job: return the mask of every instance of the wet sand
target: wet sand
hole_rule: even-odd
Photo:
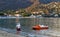
[[[60,37],[60,30],[59,32],[55,31],[50,31],[48,32],[43,34],[44,35],[41,34],[37,35],[36,36],[37,37]],[[0,37],[27,37],[25,36],[19,35],[11,33],[9,33],[5,31],[0,30]],[[32,36],[34,36],[34,35],[35,34],[31,35]],[[44,32],[43,30],[42,34],[43,33]]]
[[[9,33],[5,31],[0,30],[0,37],[25,37],[20,35]]]

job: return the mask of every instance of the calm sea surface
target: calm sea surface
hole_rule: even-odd
[[[55,37],[58,34],[58,37],[60,35],[60,23],[59,22],[60,22],[60,18],[18,18],[18,21],[21,24],[22,34],[24,34],[23,32],[25,32],[25,34],[30,33],[30,34],[35,34],[36,31],[34,31],[32,30],[32,26],[36,25],[36,24],[43,24],[43,25],[48,25],[49,26],[49,29],[48,30],[41,30],[41,31],[38,31],[38,34],[39,36],[44,37],[46,36],[46,37],[53,37],[53,36]],[[16,32],[16,24],[18,23],[16,22],[17,21],[16,18],[0,18],[0,28],[1,30],[4,30],[9,32],[13,32],[13,33]],[[49,34],[52,34],[52,35],[49,35]],[[55,24],[57,24],[55,25]],[[54,31],[56,31],[54,32]],[[59,20],[58,19],[59,19]],[[57,23],[56,22],[57,22]],[[56,32],[56,33],[55,33]]]

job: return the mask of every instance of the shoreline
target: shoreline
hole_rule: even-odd
[[[11,33],[9,33],[5,31],[0,30],[0,37],[24,37],[24,36]]]
[[[37,35],[39,37],[41,36],[41,37],[60,37],[60,33],[57,33],[57,31],[54,31],[52,32],[52,31],[50,31],[46,33],[46,32],[43,34],[44,31],[43,31],[42,34]],[[0,37],[27,37],[22,35],[17,35],[18,34],[10,33],[6,31],[0,30]],[[32,36],[35,36],[35,34],[32,34]],[[27,36],[29,35],[30,36],[31,34],[29,34]],[[54,32],[56,32],[54,33]]]

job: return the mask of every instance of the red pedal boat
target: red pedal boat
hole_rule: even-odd
[[[48,28],[48,26],[42,25],[36,25],[31,28],[34,30],[47,30]]]

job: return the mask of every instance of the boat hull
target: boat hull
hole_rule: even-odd
[[[37,26],[33,26],[32,29],[35,30],[47,30],[48,28],[48,26],[43,26],[35,25]]]

